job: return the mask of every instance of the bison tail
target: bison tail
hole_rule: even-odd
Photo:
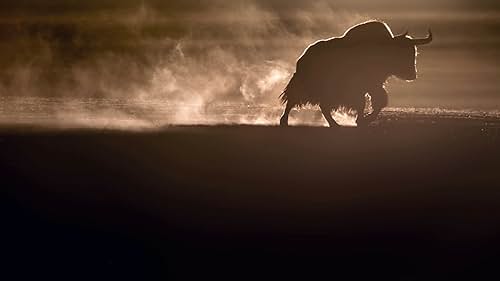
[[[287,92],[287,88],[285,88],[282,93],[281,93],[279,97],[281,104],[285,104],[288,100]]]
[[[293,88],[295,74],[294,74],[288,84],[280,95],[279,98],[281,102],[281,104],[283,104],[287,103],[290,98],[290,93]]]

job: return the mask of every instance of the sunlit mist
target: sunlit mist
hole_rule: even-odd
[[[437,38],[431,47],[423,47],[418,58],[418,80],[410,84],[403,81],[390,81],[387,86],[390,93],[389,107],[407,108],[444,108],[456,110],[498,110],[500,103],[500,85],[497,81],[500,71],[498,66],[500,11],[497,7],[485,7],[481,4],[423,1],[426,5],[418,5],[415,1],[401,8],[394,1],[384,0],[376,5],[368,1],[353,3],[349,1],[253,1],[215,1],[211,4],[143,1],[139,4],[124,3],[121,8],[103,7],[95,0],[80,7],[57,2],[60,7],[52,11],[37,4],[39,9],[30,9],[21,4],[13,4],[10,12],[2,12],[0,35],[4,43],[0,46],[2,73],[0,80],[1,111],[0,116],[2,123],[19,123],[49,121],[86,126],[147,127],[174,124],[277,124],[281,108],[278,98],[295,70],[295,62],[308,45],[318,40],[342,35],[349,27],[371,19],[379,19],[388,23],[396,34],[409,30],[411,35],[423,36],[431,26]],[[325,121],[312,108],[292,112],[290,124],[325,126]],[[344,108],[336,111],[333,116],[342,124],[355,127],[355,111]]]

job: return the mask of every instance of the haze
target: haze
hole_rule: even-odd
[[[192,105],[196,109],[176,112],[177,119],[189,116],[210,105],[231,103],[249,106],[279,106],[277,98],[293,71],[295,61],[307,45],[318,39],[341,35],[348,27],[369,19],[385,20],[396,34],[408,30],[414,36],[424,36],[428,27],[432,28],[435,38],[432,44],[419,49],[418,63],[419,79],[411,84],[401,81],[390,81],[390,107],[421,107],[463,109],[500,109],[499,83],[500,29],[500,4],[496,1],[330,1],[185,1],[72,1],[62,0],[52,1],[20,0],[0,3],[0,91],[3,113],[8,111],[12,100],[20,97],[57,98],[67,101],[90,98],[120,99],[135,103],[147,103],[147,110],[159,110],[158,100]],[[86,109],[75,106],[79,113]]]

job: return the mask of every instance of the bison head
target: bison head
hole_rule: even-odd
[[[393,73],[392,74],[399,78],[411,81],[417,78],[416,60],[417,52],[417,46],[427,44],[432,41],[432,33],[429,28],[429,35],[425,38],[421,38],[415,39],[409,36],[407,32],[403,34],[395,36],[391,45],[391,57],[393,58],[392,69]]]

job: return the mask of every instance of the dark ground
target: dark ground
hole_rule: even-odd
[[[485,280],[493,274],[499,275],[500,225],[500,140],[497,127],[427,124],[377,126],[365,129],[288,128],[240,126],[200,127],[169,127],[159,131],[135,132],[96,130],[60,130],[6,127],[0,130],[2,198],[2,268],[19,276],[54,276],[73,279],[134,277],[139,280],[156,276],[182,279],[218,277],[234,280],[297,277],[312,281],[327,274],[327,280],[365,279],[430,280]]]

